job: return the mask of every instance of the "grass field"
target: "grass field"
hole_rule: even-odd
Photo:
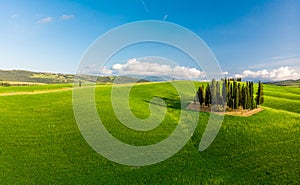
[[[209,113],[199,112],[199,122],[195,132],[191,139],[180,152],[163,162],[149,166],[137,167],[124,166],[110,161],[102,157],[89,147],[81,135],[74,118],[72,103],[72,90],[50,93],[7,96],[0,96],[0,158],[0,184],[111,184],[142,184],[146,183],[157,184],[300,184],[300,88],[265,85],[265,96],[264,111],[250,117],[243,117],[225,116],[221,130],[212,144],[203,153],[197,150],[201,137],[209,117]],[[149,132],[139,132],[128,129],[120,123],[113,113],[110,100],[111,85],[102,85],[95,88],[97,109],[107,129],[115,137],[124,142],[135,145],[149,145],[160,141],[167,137],[176,126],[180,111],[180,102],[174,88],[169,83],[154,83],[152,84],[141,84],[134,87],[131,93],[130,103],[132,110],[137,117],[144,118],[150,115],[148,103],[154,96],[164,98],[168,107],[168,112],[161,125]],[[0,93],[17,92],[32,92],[37,90],[58,89],[67,87],[63,85],[44,85],[29,87],[0,87]],[[185,100],[192,100],[194,94],[187,94]],[[120,84],[120,88],[127,88]]]
[[[40,85],[22,86],[14,86],[6,87],[0,86],[0,96],[1,94],[2,93],[12,93],[25,92],[29,92],[44,91],[58,89],[66,88],[70,88],[74,85],[70,84],[50,84],[46,85]]]

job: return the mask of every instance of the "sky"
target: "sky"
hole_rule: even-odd
[[[204,41],[215,55],[225,76],[270,81],[300,78],[300,0],[251,0],[247,1],[183,0],[174,1],[170,0],[129,0],[125,1],[117,0],[100,0],[96,1],[80,0],[48,0],[0,0],[0,69],[6,70],[17,69],[46,72],[65,73],[75,73],[83,55],[92,43],[103,34],[114,28],[134,21],[153,20],[166,21],[180,25],[192,31]],[[203,76],[203,71],[187,62],[187,57],[180,54],[176,49],[154,43],[138,45],[134,45],[116,54],[107,65],[102,68],[101,72],[108,75],[128,72],[135,73],[151,69],[151,74],[162,73],[161,69],[164,69],[166,75],[175,74],[190,78]],[[178,55],[178,59],[182,59],[177,66],[155,62],[155,58],[148,57],[158,53],[154,51],[170,52],[173,57]]]

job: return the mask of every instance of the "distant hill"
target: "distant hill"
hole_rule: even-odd
[[[300,79],[296,80],[286,80],[282,81],[270,82],[265,82],[265,84],[271,84],[279,86],[293,86],[300,87]]]
[[[0,81],[20,82],[42,83],[50,84],[59,83],[72,83],[73,81],[74,75],[68,74],[60,74],[50,73],[38,72],[34,72],[22,70],[0,70]]]
[[[116,76],[100,76],[84,75],[76,76],[73,74],[48,73],[42,72],[35,72],[23,70],[0,70],[0,83],[3,82],[21,82],[25,83],[26,82],[30,84],[31,83],[37,83],[54,84],[73,83],[75,77],[77,81],[81,81],[83,83],[88,83],[95,82],[95,80],[98,84],[113,83],[116,78]],[[124,83],[137,82],[135,81],[142,82],[148,82],[150,81],[146,79],[138,80],[138,78],[123,76],[118,78],[120,78],[117,83]]]

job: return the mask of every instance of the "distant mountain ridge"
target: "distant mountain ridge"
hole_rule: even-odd
[[[272,82],[263,82],[266,84],[271,84],[279,86],[295,86],[300,87],[300,79],[296,80],[287,80]]]

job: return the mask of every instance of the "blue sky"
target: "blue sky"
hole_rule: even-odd
[[[300,1],[295,0],[269,1],[265,0],[233,1],[186,0],[182,1],[161,0],[95,1],[79,0],[75,1],[59,0],[46,1],[36,0],[17,1],[13,0],[0,0],[0,50],[0,69],[23,69],[37,71],[69,73],[75,73],[81,58],[88,47],[101,35],[117,26],[135,21],[148,20],[163,20],[178,24],[189,29],[202,38],[215,54],[223,71],[228,72],[228,76],[241,76],[247,78],[263,78],[273,80],[293,78],[300,78]],[[139,57],[141,56],[124,56],[124,61],[121,57],[118,62],[124,64],[131,58]]]

